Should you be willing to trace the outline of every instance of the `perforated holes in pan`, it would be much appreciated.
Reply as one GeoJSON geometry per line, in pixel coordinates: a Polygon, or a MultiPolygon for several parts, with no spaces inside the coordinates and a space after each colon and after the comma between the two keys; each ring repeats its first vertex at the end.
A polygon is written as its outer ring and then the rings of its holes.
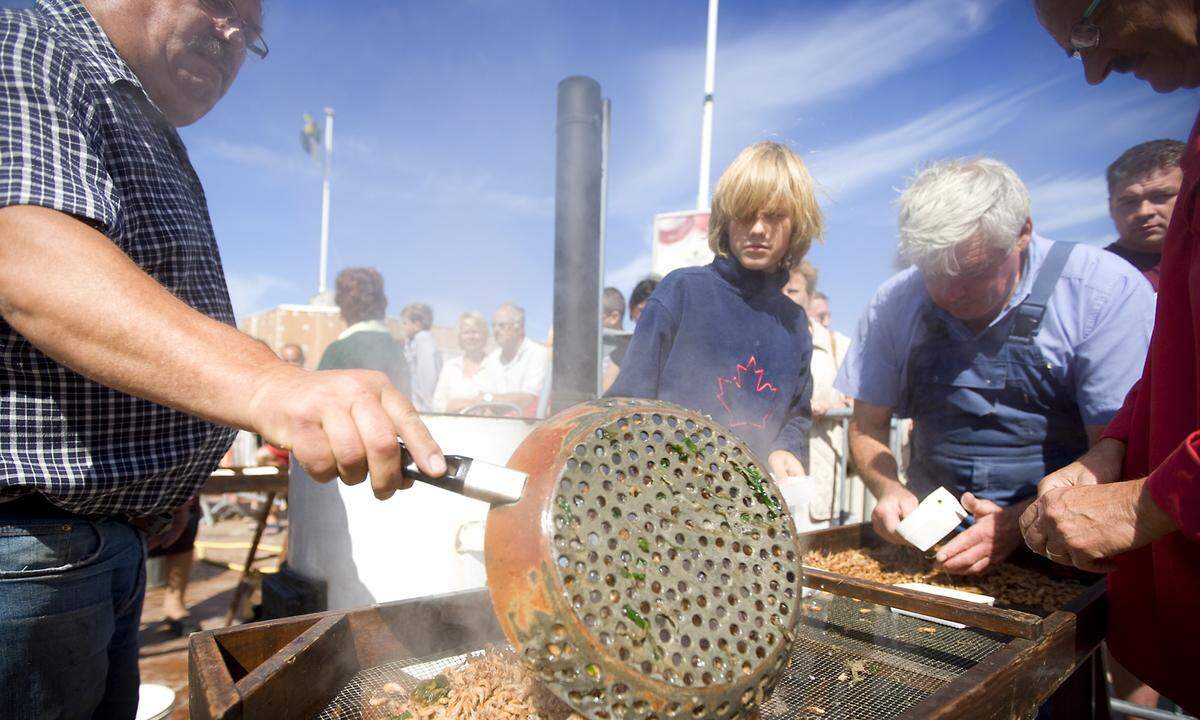
{"type": "Polygon", "coordinates": [[[758,698],[765,697],[776,674],[786,664],[799,586],[794,528],[779,497],[743,443],[696,418],[664,413],[633,413],[591,430],[588,440],[577,445],[566,462],[552,500],[557,571],[571,608],[608,662],[617,662],[641,676],[676,688],[660,715],[626,683],[606,683],[601,666],[590,662],[580,677],[569,661],[577,654],[563,625],[553,627],[544,653],[529,646],[526,653],[547,680],[565,687],[572,704],[598,718],[747,718],[758,698]],[[729,691],[713,707],[685,698],[700,689],[729,691]]]}

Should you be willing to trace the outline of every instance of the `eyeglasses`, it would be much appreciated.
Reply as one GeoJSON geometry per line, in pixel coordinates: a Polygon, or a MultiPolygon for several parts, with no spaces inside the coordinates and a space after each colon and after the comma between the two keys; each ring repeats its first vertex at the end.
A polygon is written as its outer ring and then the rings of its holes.
{"type": "Polygon", "coordinates": [[[523,321],[493,321],[493,329],[515,329],[523,326],[523,321]]]}
{"type": "Polygon", "coordinates": [[[1076,58],[1080,57],[1083,51],[1094,49],[1099,46],[1101,39],[1101,28],[1089,20],[1104,0],[1092,0],[1079,21],[1072,27],[1069,38],[1071,49],[1071,57],[1076,58]]]}
{"type": "Polygon", "coordinates": [[[206,11],[216,20],[220,20],[238,28],[243,35],[245,47],[260,58],[265,58],[269,51],[267,44],[262,35],[262,29],[257,25],[241,16],[232,0],[199,0],[206,11]]]}

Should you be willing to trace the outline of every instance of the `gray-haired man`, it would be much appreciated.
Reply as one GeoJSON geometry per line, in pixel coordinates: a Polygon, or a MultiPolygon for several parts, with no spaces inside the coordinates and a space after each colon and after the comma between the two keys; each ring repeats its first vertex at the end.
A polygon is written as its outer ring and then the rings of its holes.
{"type": "Polygon", "coordinates": [[[920,498],[941,486],[960,497],[975,523],[938,551],[938,562],[947,572],[978,573],[1000,562],[1021,544],[1019,514],[1035,497],[1038,482],[1049,470],[1067,465],[1088,449],[1117,410],[1142,365],[1153,314],[1153,294],[1133,268],[1101,249],[1053,242],[1033,234],[1029,195],[1014,171],[994,159],[939,162],[922,171],[900,198],[900,253],[914,265],[881,285],[863,317],[834,387],[856,400],[849,438],[853,460],[878,502],[872,518],[875,529],[891,542],[903,542],[895,528],[916,507],[920,498]],[[887,438],[892,414],[914,419],[913,449],[907,486],[901,484],[887,438]]]}

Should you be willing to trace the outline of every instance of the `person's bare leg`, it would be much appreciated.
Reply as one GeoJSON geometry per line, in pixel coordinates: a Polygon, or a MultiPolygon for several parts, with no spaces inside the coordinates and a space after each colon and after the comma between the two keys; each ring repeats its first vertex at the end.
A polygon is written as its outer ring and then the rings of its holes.
{"type": "Polygon", "coordinates": [[[168,620],[181,620],[189,616],[185,596],[193,563],[193,551],[190,549],[186,551],[166,556],[164,560],[166,572],[166,585],[163,602],[164,617],[168,620]]]}
{"type": "MultiPolygon", "coordinates": [[[[1144,683],[1125,668],[1108,652],[1106,646],[1105,651],[1106,659],[1112,681],[1114,697],[1125,701],[1152,708],[1156,707],[1160,696],[1158,692],[1144,683]]],[[[1115,713],[1113,717],[1118,719],[1125,716],[1115,713]]]]}

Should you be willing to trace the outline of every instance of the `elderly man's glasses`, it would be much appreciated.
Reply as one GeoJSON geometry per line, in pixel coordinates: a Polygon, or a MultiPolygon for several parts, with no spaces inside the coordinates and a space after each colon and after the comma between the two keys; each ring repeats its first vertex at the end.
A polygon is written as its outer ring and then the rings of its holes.
{"type": "Polygon", "coordinates": [[[217,20],[223,21],[238,28],[244,39],[244,45],[251,52],[260,58],[265,58],[270,51],[262,34],[262,29],[252,22],[242,17],[238,11],[232,0],[199,0],[207,13],[217,20]]]}
{"type": "Polygon", "coordinates": [[[1071,57],[1079,58],[1083,51],[1094,49],[1099,46],[1101,39],[1101,28],[1091,21],[1091,17],[1104,0],[1093,0],[1083,14],[1082,18],[1072,27],[1069,38],[1071,49],[1071,57]]]}

